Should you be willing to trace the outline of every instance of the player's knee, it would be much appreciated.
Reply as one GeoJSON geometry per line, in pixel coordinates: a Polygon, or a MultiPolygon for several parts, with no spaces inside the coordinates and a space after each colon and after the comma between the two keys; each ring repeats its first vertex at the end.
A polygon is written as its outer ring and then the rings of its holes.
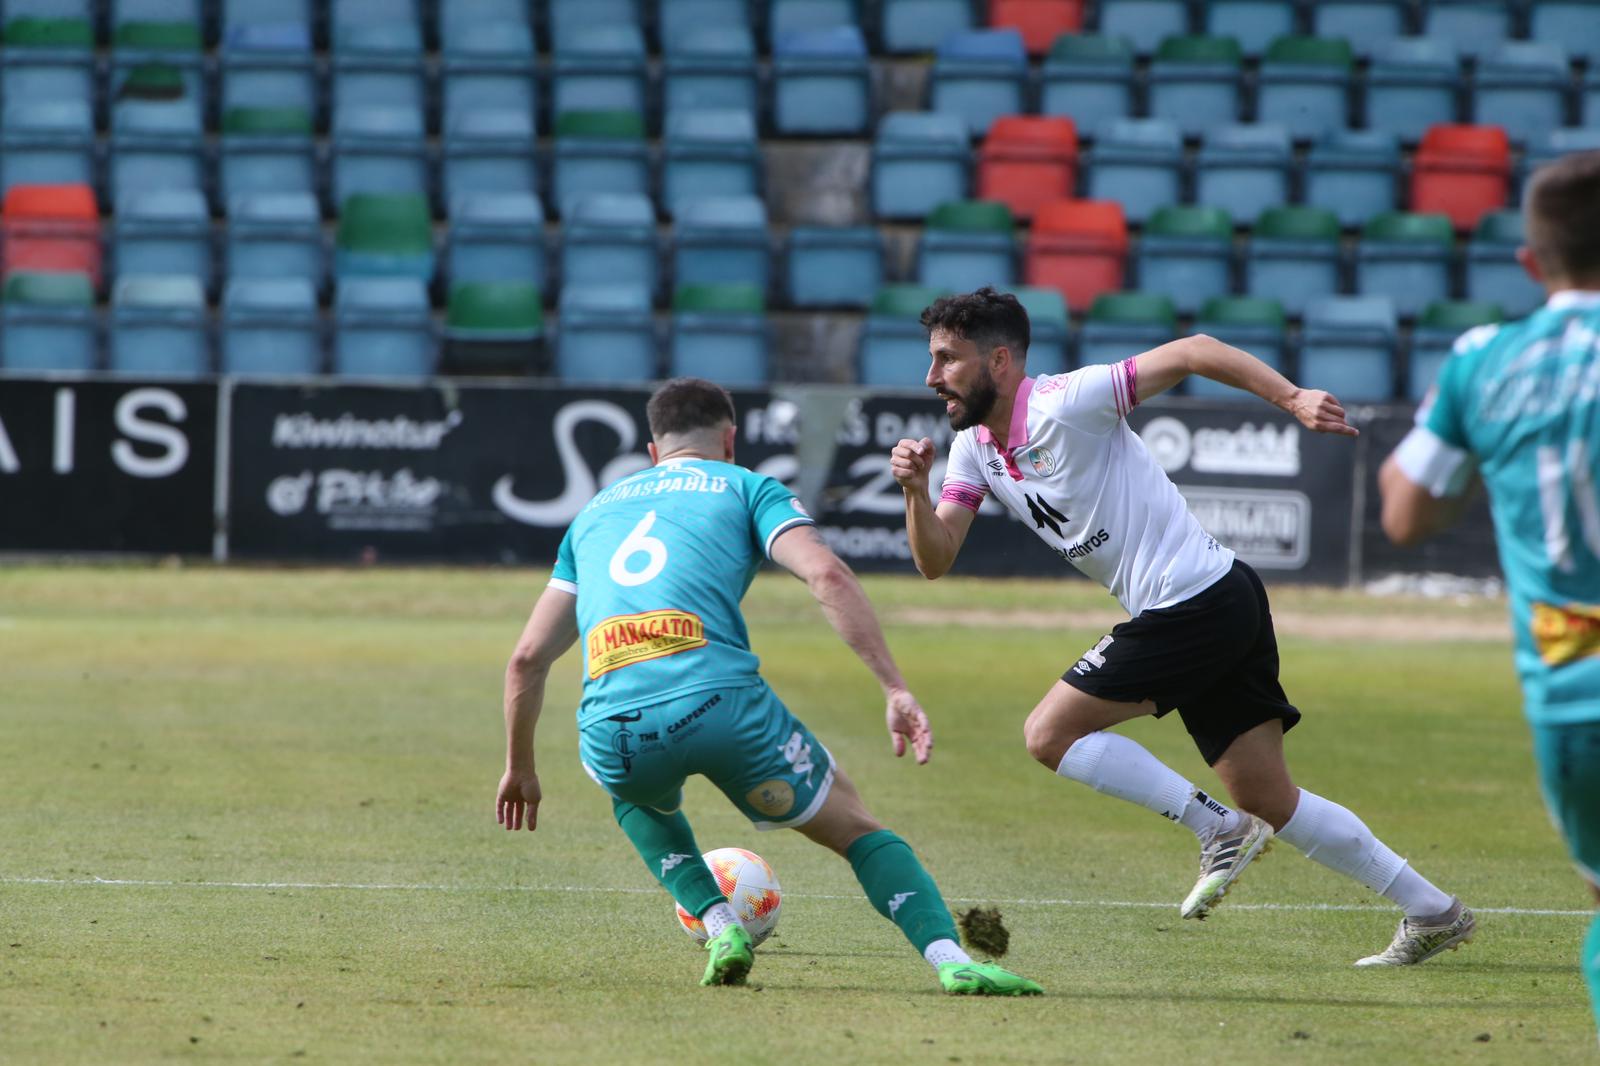
{"type": "Polygon", "coordinates": [[[1053,771],[1059,766],[1066,753],[1080,736],[1051,717],[1035,712],[1024,723],[1024,742],[1029,753],[1033,758],[1053,771]]]}
{"type": "Polygon", "coordinates": [[[1298,790],[1291,787],[1286,790],[1275,785],[1237,784],[1230,790],[1236,807],[1266,821],[1276,829],[1281,829],[1293,816],[1298,797],[1298,790]]]}

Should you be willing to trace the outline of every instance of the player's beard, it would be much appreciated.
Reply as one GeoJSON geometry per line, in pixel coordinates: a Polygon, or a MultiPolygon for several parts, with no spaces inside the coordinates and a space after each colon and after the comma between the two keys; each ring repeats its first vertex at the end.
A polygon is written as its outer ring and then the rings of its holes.
{"type": "Polygon", "coordinates": [[[981,375],[977,382],[964,394],[946,390],[946,396],[955,399],[959,405],[958,410],[950,414],[949,418],[952,429],[959,431],[971,428],[983,422],[989,415],[997,399],[997,387],[986,366],[981,368],[981,375]]]}

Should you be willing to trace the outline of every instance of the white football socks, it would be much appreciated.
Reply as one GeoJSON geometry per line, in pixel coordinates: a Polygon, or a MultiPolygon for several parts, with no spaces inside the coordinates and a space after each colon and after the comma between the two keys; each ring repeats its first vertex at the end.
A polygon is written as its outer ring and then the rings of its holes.
{"type": "Polygon", "coordinates": [[[1359,882],[1398,904],[1409,918],[1429,917],[1441,914],[1451,907],[1454,900],[1409,867],[1405,860],[1383,844],[1357,816],[1342,806],[1301,788],[1295,813],[1276,836],[1296,848],[1309,858],[1359,882]]]}
{"type": "Polygon", "coordinates": [[[1088,734],[1075,742],[1063,758],[1056,772],[1060,776],[1086,784],[1102,793],[1135,803],[1184,825],[1204,841],[1231,826],[1236,818],[1232,810],[1200,792],[1190,782],[1158,760],[1143,746],[1121,735],[1101,731],[1088,734]]]}
{"type": "Polygon", "coordinates": [[[956,941],[946,938],[942,938],[933,942],[924,950],[924,958],[936,969],[941,965],[947,963],[970,963],[972,960],[956,941]]]}
{"type": "Polygon", "coordinates": [[[728,902],[724,901],[713,904],[699,917],[706,929],[709,939],[714,939],[731,926],[739,923],[738,915],[728,902]]]}

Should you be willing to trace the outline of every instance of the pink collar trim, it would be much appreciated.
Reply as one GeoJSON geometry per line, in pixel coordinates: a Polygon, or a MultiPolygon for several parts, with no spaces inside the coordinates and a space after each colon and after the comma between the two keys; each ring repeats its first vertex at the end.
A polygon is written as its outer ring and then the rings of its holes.
{"type": "MultiPolygon", "coordinates": [[[[1020,383],[1015,397],[1007,442],[1005,448],[1000,450],[1008,453],[1026,442],[1028,438],[1027,423],[1028,404],[1034,385],[1034,378],[1027,377],[1020,383]]],[[[982,444],[995,444],[987,425],[980,425],[977,429],[977,437],[982,444]]]]}

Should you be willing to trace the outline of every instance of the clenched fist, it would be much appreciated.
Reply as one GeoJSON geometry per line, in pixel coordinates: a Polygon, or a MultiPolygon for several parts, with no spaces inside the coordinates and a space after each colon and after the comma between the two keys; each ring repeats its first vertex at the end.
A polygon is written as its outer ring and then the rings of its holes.
{"type": "Polygon", "coordinates": [[[934,446],[930,437],[919,440],[903,439],[896,444],[891,453],[891,471],[895,480],[905,489],[919,489],[926,495],[930,472],[934,459],[934,446]]]}

